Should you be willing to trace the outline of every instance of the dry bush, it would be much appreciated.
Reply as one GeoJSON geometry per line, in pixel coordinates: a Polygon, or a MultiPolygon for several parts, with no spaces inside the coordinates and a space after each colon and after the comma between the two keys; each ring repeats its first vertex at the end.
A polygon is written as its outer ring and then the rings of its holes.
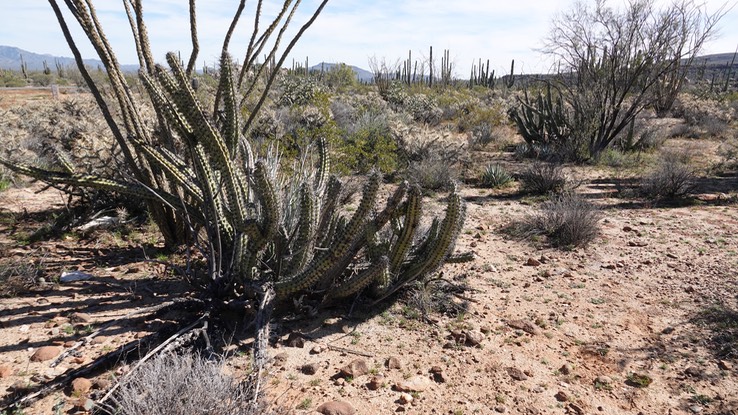
{"type": "Polygon", "coordinates": [[[256,409],[248,408],[253,392],[249,384],[239,383],[224,373],[224,362],[219,360],[211,361],[197,355],[185,354],[183,355],[167,355],[156,358],[144,364],[130,379],[125,382],[116,394],[115,399],[118,403],[118,413],[125,415],[190,415],[201,414],[224,415],[247,415],[268,413],[263,406],[256,409]]]}
{"type": "Polygon", "coordinates": [[[676,117],[684,119],[686,125],[680,133],[685,137],[694,138],[699,138],[705,135],[713,137],[723,136],[729,128],[729,124],[735,119],[735,109],[729,106],[726,106],[715,100],[706,98],[699,98],[693,95],[684,93],[680,94],[672,110],[672,114],[676,117]]]}
{"type": "Polygon", "coordinates": [[[574,193],[564,193],[551,200],[544,202],[539,212],[535,213],[525,221],[523,228],[528,236],[545,235],[553,246],[564,247],[572,247],[585,246],[595,239],[600,232],[599,221],[601,217],[599,209],[581,196],[574,193]]]}
{"type": "Polygon", "coordinates": [[[553,193],[560,193],[564,191],[568,181],[561,165],[554,163],[549,163],[535,162],[527,167],[520,175],[519,179],[521,183],[522,190],[527,193],[542,195],[553,193]]]}
{"type": "Polygon", "coordinates": [[[690,195],[696,188],[696,176],[694,170],[690,166],[686,155],[675,153],[664,153],[661,161],[657,167],[648,175],[642,180],[639,189],[642,196],[654,200],[672,200],[684,198],[690,195]]]}
{"type": "Polygon", "coordinates": [[[38,279],[44,275],[44,265],[42,260],[35,261],[28,258],[17,260],[12,260],[6,263],[0,264],[0,297],[13,297],[27,290],[31,287],[38,283],[38,279]]]}

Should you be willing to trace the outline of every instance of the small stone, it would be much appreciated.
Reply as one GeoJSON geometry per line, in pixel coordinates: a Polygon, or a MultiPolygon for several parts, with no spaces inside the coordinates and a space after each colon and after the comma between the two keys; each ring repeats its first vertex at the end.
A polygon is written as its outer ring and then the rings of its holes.
{"type": "Polygon", "coordinates": [[[602,375],[595,377],[595,384],[605,385],[609,385],[612,384],[612,380],[610,377],[602,375]]]}
{"type": "Polygon", "coordinates": [[[334,385],[336,386],[343,387],[346,383],[345,379],[341,377],[336,379],[335,378],[334,385]]]}
{"type": "Polygon", "coordinates": [[[411,394],[407,393],[401,393],[399,399],[399,403],[404,405],[409,404],[413,401],[413,398],[411,394]]]}
{"type": "Polygon", "coordinates": [[[381,388],[384,384],[385,383],[385,379],[383,375],[375,375],[367,384],[367,388],[370,390],[377,390],[381,388]]]}
{"type": "Polygon", "coordinates": [[[348,402],[344,401],[332,401],[321,404],[316,411],[324,415],[353,415],[356,413],[356,409],[348,402]]]}
{"type": "Polygon", "coordinates": [[[704,371],[696,367],[692,366],[687,368],[684,372],[686,375],[691,377],[698,378],[702,378],[704,375],[704,371]]]}
{"type": "Polygon", "coordinates": [[[92,383],[89,379],[82,377],[78,377],[73,380],[71,385],[72,393],[75,396],[79,397],[83,396],[89,392],[92,387],[92,383]]]}
{"type": "Polygon", "coordinates": [[[509,376],[515,380],[519,381],[523,381],[528,379],[528,376],[521,370],[517,368],[511,367],[507,367],[506,370],[509,376]]]}
{"type": "Polygon", "coordinates": [[[437,383],[445,383],[447,380],[443,373],[442,367],[438,366],[433,366],[430,370],[431,375],[432,373],[433,380],[437,383]]]}
{"type": "Polygon", "coordinates": [[[296,332],[291,332],[293,333],[290,333],[285,343],[287,347],[303,348],[305,344],[305,340],[304,336],[300,333],[296,332]]]}
{"type": "Polygon", "coordinates": [[[400,361],[397,357],[391,356],[393,357],[389,357],[386,361],[385,364],[388,369],[398,369],[398,370],[402,368],[400,361]]]}
{"type": "Polygon", "coordinates": [[[572,370],[573,370],[571,365],[567,363],[566,363],[559,368],[559,373],[564,374],[562,375],[567,375],[571,374],[572,370]]]}
{"type": "Polygon", "coordinates": [[[363,375],[369,373],[369,369],[365,360],[363,359],[355,359],[347,365],[340,369],[341,375],[348,377],[356,378],[363,375]]]}
{"type": "Polygon", "coordinates": [[[633,247],[643,247],[648,246],[648,243],[644,241],[640,240],[633,240],[628,242],[628,246],[633,247]]]}
{"type": "Polygon", "coordinates": [[[287,353],[284,352],[276,354],[273,358],[273,362],[274,366],[279,367],[283,366],[286,361],[288,357],[287,353]]]}
{"type": "Polygon", "coordinates": [[[477,346],[482,343],[482,342],[485,338],[485,336],[481,331],[475,330],[469,330],[465,332],[466,342],[471,346],[477,346]]]}
{"type": "Polygon", "coordinates": [[[68,317],[69,321],[73,323],[87,323],[91,321],[91,317],[89,314],[85,313],[75,312],[68,317]]]}
{"type": "Polygon", "coordinates": [[[96,379],[93,383],[93,385],[96,389],[101,390],[107,390],[110,388],[112,384],[110,380],[106,379],[96,379]]]}
{"type": "Polygon", "coordinates": [[[13,373],[13,371],[11,367],[4,365],[0,365],[0,378],[5,378],[10,377],[13,373]]]}
{"type": "Polygon", "coordinates": [[[583,409],[581,407],[574,403],[570,403],[568,407],[569,411],[570,412],[577,415],[584,415],[585,413],[583,409]]]}
{"type": "Polygon", "coordinates": [[[725,361],[722,360],[718,361],[717,365],[719,369],[727,371],[731,370],[732,367],[730,363],[729,363],[725,361]]]}
{"type": "Polygon", "coordinates": [[[322,346],[318,345],[316,345],[310,350],[310,354],[314,354],[313,355],[322,353],[323,351],[323,350],[322,346]]]}
{"type": "Polygon", "coordinates": [[[402,392],[422,392],[430,388],[432,384],[430,379],[425,376],[418,375],[407,379],[403,380],[395,384],[395,390],[402,392]]]}
{"type": "Polygon", "coordinates": [[[541,262],[535,258],[529,257],[526,262],[525,265],[527,266],[531,266],[536,267],[541,265],[541,262]]]}
{"type": "Polygon", "coordinates": [[[83,397],[77,400],[76,400],[74,404],[76,408],[79,408],[87,412],[91,412],[95,405],[93,400],[91,399],[83,397]]]}
{"type": "Polygon", "coordinates": [[[506,408],[503,406],[499,406],[499,405],[494,407],[495,412],[500,413],[504,413],[506,412],[506,408]]]}
{"type": "Polygon", "coordinates": [[[670,327],[667,327],[662,330],[662,334],[669,334],[673,333],[675,329],[673,327],[669,326],[670,327]]]}
{"type": "Polygon", "coordinates": [[[689,407],[690,412],[697,414],[698,413],[702,412],[703,408],[702,406],[698,405],[693,405],[689,407]]]}
{"type": "Polygon", "coordinates": [[[318,371],[320,366],[316,363],[309,363],[311,364],[306,364],[301,367],[300,369],[303,374],[310,375],[315,375],[318,371]]]}
{"type": "Polygon", "coordinates": [[[569,399],[568,395],[564,392],[563,391],[559,391],[553,396],[555,397],[557,401],[562,402],[568,401],[569,399]]]}
{"type": "Polygon", "coordinates": [[[37,349],[31,357],[30,360],[33,362],[38,362],[50,360],[58,356],[61,352],[61,348],[57,346],[44,346],[37,349]]]}
{"type": "Polygon", "coordinates": [[[522,330],[532,335],[536,335],[540,333],[540,329],[532,323],[528,321],[522,320],[511,320],[507,322],[508,326],[509,326],[515,329],[522,330]]]}

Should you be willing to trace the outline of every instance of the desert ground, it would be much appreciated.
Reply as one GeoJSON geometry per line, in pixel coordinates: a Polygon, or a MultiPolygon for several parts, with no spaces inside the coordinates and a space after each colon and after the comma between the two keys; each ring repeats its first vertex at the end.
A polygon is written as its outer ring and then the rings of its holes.
{"type": "MultiPolygon", "coordinates": [[[[722,414],[738,414],[738,176],[733,168],[711,169],[720,162],[719,151],[726,138],[669,138],[666,148],[689,151],[700,172],[695,192],[681,201],[656,201],[626,194],[644,171],[603,165],[563,166],[576,191],[600,209],[599,233],[590,245],[566,249],[552,247],[542,238],[521,238],[508,229],[538,211],[542,198],[522,193],[517,183],[496,190],[479,187],[474,179],[459,180],[468,215],[456,246],[457,252],[473,252],[473,261],[443,266],[438,277],[464,288],[447,294],[455,306],[448,312],[423,313],[424,289],[420,287],[401,296],[400,300],[370,307],[352,302],[308,316],[275,319],[272,326],[271,361],[263,385],[271,406],[292,414],[314,414],[325,402],[344,401],[359,414],[722,414]]],[[[4,267],[26,267],[33,275],[21,281],[6,281],[0,301],[0,400],[20,396],[115,349],[174,329],[180,316],[170,311],[153,315],[139,312],[193,293],[164,262],[182,260],[182,256],[165,252],[154,227],[136,221],[110,230],[86,232],[74,231],[31,237],[69,210],[69,198],[58,190],[22,180],[0,192],[0,263],[4,267]],[[63,283],[62,274],[81,271],[88,279],[63,283]]],[[[23,410],[23,414],[84,413],[87,399],[101,397],[132,365],[123,360],[84,377],[89,380],[56,391],[23,410]]],[[[469,177],[479,173],[480,167],[495,161],[518,173],[531,161],[517,159],[509,147],[472,150],[469,177]]],[[[248,374],[251,338],[231,338],[225,368],[237,379],[248,374]]],[[[427,195],[428,204],[441,206],[443,191],[427,195]]]]}

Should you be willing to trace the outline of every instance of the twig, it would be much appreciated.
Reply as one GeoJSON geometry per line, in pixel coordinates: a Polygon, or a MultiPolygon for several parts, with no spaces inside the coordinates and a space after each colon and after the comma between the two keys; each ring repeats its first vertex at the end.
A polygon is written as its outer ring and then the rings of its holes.
{"type": "Polygon", "coordinates": [[[259,399],[260,385],[264,368],[268,360],[269,323],[274,306],[275,292],[271,285],[266,285],[263,292],[258,312],[255,319],[256,329],[256,337],[254,343],[254,364],[256,369],[254,379],[254,393],[252,399],[251,405],[253,409],[258,409],[259,399]]]}
{"type": "Polygon", "coordinates": [[[331,350],[336,351],[357,355],[370,358],[374,357],[374,355],[369,353],[357,351],[337,346],[335,346],[328,344],[326,347],[331,350]]]}
{"type": "Polygon", "coordinates": [[[187,300],[177,299],[176,300],[150,307],[134,311],[121,318],[110,321],[92,333],[77,342],[70,348],[65,351],[54,360],[51,362],[50,367],[55,367],[63,361],[68,356],[74,353],[75,350],[84,345],[88,344],[91,340],[110,327],[124,320],[126,320],[136,315],[155,312],[178,303],[186,301],[187,300]]]}
{"type": "Polygon", "coordinates": [[[108,399],[109,399],[122,383],[136,371],[144,363],[163,349],[183,335],[195,328],[198,324],[209,316],[207,312],[192,323],[181,329],[176,333],[160,344],[138,361],[136,365],[128,372],[123,375],[120,379],[96,404],[97,405],[104,403],[108,399]]]}

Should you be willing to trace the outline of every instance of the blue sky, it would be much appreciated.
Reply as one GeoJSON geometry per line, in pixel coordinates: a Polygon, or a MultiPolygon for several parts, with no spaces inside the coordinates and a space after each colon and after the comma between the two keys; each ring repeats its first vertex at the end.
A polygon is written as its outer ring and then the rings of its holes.
{"type": "MultiPolygon", "coordinates": [[[[549,30],[551,17],[571,7],[573,0],[521,0],[509,1],[471,0],[331,0],[319,18],[294,49],[292,57],[300,62],[309,57],[311,65],[320,62],[344,62],[369,69],[368,59],[372,57],[392,63],[407,56],[410,49],[414,60],[427,58],[429,46],[433,46],[437,66],[443,49],[449,49],[457,75],[465,77],[472,63],[480,59],[490,59],[493,68],[502,73],[509,71],[510,61],[516,59],[516,72],[532,73],[546,71],[549,65],[547,59],[535,51],[549,30]]],[[[65,56],[72,56],[46,0],[4,0],[0,0],[0,44],[14,46],[34,52],[65,56]]],[[[190,49],[186,0],[144,0],[144,14],[147,18],[155,58],[162,60],[167,50],[181,51],[183,56],[188,56],[190,49]]],[[[198,0],[199,31],[201,50],[198,68],[205,61],[211,64],[216,61],[223,37],[238,4],[238,0],[198,0]]],[[[122,12],[122,0],[97,0],[95,5],[121,63],[136,63],[137,59],[125,16],[122,12]]],[[[738,6],[721,20],[719,37],[708,44],[704,53],[733,52],[738,44],[738,6]]],[[[244,53],[250,31],[250,20],[243,19],[231,43],[231,51],[236,57],[244,53]]],[[[307,19],[319,2],[315,0],[303,0],[293,27],[293,31],[307,19]]],[[[723,4],[724,0],[705,0],[708,11],[715,11],[723,4]]],[[[85,58],[95,58],[92,48],[79,42],[85,58]]],[[[255,0],[249,0],[243,17],[252,17],[255,0]]],[[[275,1],[265,12],[265,17],[275,14],[275,1]]],[[[613,5],[622,4],[622,0],[610,0],[613,5]]],[[[668,4],[668,0],[656,0],[660,4],[668,4]]]]}

